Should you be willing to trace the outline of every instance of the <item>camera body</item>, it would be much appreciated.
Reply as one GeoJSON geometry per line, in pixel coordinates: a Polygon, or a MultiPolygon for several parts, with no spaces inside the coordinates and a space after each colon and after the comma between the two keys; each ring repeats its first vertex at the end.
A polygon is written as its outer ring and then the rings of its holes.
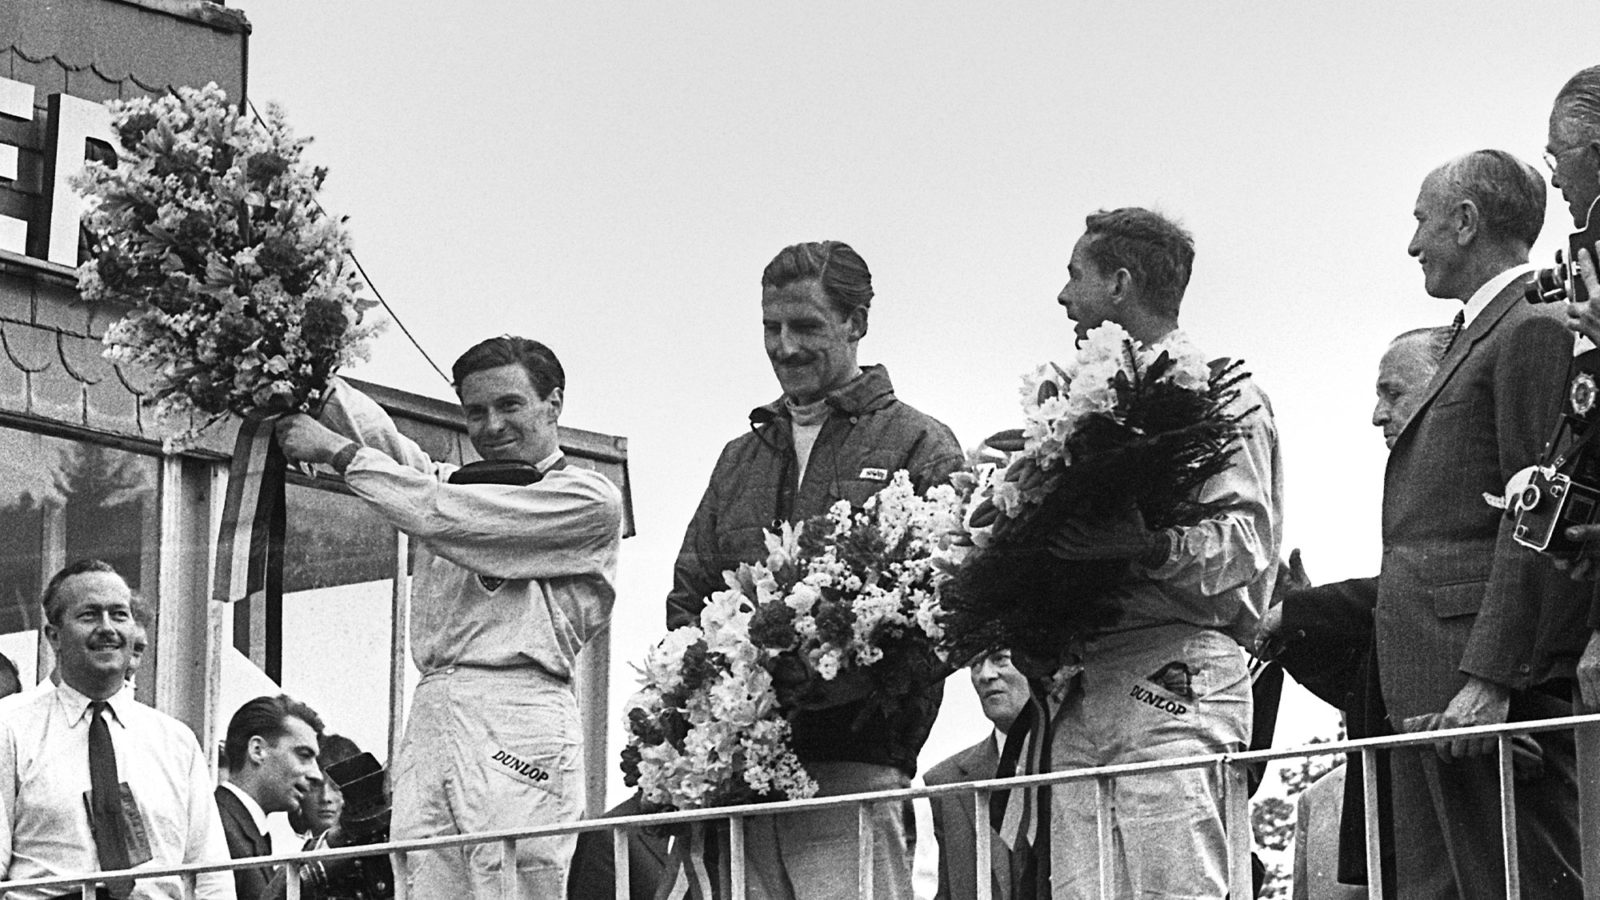
{"type": "MultiPolygon", "coordinates": [[[[345,803],[338,824],[328,835],[327,846],[337,848],[383,843],[389,839],[390,807],[385,771],[370,752],[361,754],[327,767],[323,775],[340,787],[345,803]]],[[[389,858],[385,853],[367,857],[307,863],[299,867],[305,895],[313,900],[387,900],[394,896],[394,876],[389,858]]]]}
{"type": "Polygon", "coordinates": [[[1529,483],[1513,501],[1516,518],[1513,537],[1519,544],[1552,556],[1573,557],[1583,548],[1564,535],[1568,526],[1593,524],[1600,520],[1600,456],[1593,444],[1600,413],[1600,350],[1591,350],[1573,360],[1568,390],[1558,427],[1542,464],[1534,469],[1529,483]]]}
{"type": "Polygon", "coordinates": [[[1580,546],[1567,538],[1564,533],[1567,526],[1593,524],[1600,509],[1600,488],[1574,481],[1568,475],[1536,469],[1529,483],[1517,498],[1519,510],[1514,531],[1514,539],[1524,546],[1551,555],[1566,556],[1576,552],[1580,546]]]}
{"type": "MultiPolygon", "coordinates": [[[[1573,277],[1572,263],[1578,259],[1577,253],[1581,249],[1586,249],[1592,257],[1596,254],[1595,247],[1600,240],[1600,222],[1596,221],[1595,206],[1600,204],[1600,196],[1592,203],[1584,226],[1568,236],[1568,248],[1564,251],[1557,250],[1555,266],[1536,271],[1534,282],[1525,289],[1524,298],[1529,303],[1542,303],[1569,300],[1575,303],[1582,303],[1590,298],[1582,279],[1573,277]]],[[[1595,263],[1600,266],[1600,258],[1595,263]]]]}

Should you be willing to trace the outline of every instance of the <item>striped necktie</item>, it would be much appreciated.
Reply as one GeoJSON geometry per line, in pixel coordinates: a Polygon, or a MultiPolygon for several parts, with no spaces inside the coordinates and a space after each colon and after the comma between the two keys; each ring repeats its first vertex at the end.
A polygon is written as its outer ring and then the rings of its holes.
{"type": "Polygon", "coordinates": [[[1465,321],[1464,309],[1457,312],[1452,322],[1450,336],[1445,349],[1445,353],[1448,353],[1464,329],[1465,321]]]}

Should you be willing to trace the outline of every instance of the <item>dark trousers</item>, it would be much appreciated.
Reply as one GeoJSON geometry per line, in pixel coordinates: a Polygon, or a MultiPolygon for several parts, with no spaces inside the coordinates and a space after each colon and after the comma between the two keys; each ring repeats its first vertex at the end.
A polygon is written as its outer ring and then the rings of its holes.
{"type": "MultiPolygon", "coordinates": [[[[1402,900],[1455,900],[1459,898],[1504,898],[1505,882],[1501,837],[1498,762],[1494,755],[1444,762],[1431,745],[1394,749],[1391,759],[1398,898],[1402,900]]],[[[1516,830],[1522,897],[1538,900],[1581,897],[1574,746],[1572,733],[1556,731],[1536,734],[1544,759],[1542,775],[1515,782],[1516,830]]],[[[1509,717],[1515,722],[1569,715],[1571,705],[1539,692],[1514,692],[1509,717]]]]}

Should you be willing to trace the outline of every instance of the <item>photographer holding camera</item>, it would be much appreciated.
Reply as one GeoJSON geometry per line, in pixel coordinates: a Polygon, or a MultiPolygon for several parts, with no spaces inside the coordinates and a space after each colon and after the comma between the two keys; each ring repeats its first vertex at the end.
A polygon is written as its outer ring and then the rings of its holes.
{"type": "MultiPolygon", "coordinates": [[[[1551,184],[1561,191],[1576,229],[1583,230],[1590,226],[1591,210],[1600,194],[1600,66],[1592,66],[1573,75],[1557,94],[1551,111],[1544,159],[1551,172],[1551,184]]],[[[1576,252],[1571,264],[1573,280],[1582,284],[1588,298],[1568,305],[1568,327],[1600,346],[1600,279],[1596,275],[1595,261],[1600,252],[1590,247],[1576,252]]],[[[1583,706],[1600,710],[1600,611],[1592,600],[1581,632],[1588,638],[1576,665],[1575,677],[1583,706]]],[[[1564,537],[1581,545],[1574,557],[1556,560],[1576,580],[1600,579],[1600,523],[1566,527],[1564,537]]]]}

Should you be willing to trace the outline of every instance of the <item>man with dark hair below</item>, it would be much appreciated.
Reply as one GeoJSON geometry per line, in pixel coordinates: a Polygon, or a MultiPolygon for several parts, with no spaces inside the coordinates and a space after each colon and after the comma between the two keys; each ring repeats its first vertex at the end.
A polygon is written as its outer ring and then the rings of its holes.
{"type": "MultiPolygon", "coordinates": [[[[969,667],[971,680],[984,714],[994,726],[993,732],[976,744],[932,766],[922,778],[929,787],[991,779],[996,776],[1003,742],[1013,722],[1029,702],[1030,690],[1026,677],[1012,663],[1009,650],[997,650],[975,659],[969,667]]],[[[986,811],[980,826],[993,831],[987,816],[987,795],[982,795],[977,807],[972,794],[956,793],[931,797],[935,837],[939,848],[937,900],[969,900],[977,897],[976,829],[980,827],[976,811],[979,805],[986,811]]],[[[1017,879],[1025,872],[1027,849],[1010,850],[997,834],[991,833],[991,860],[988,868],[993,900],[1009,900],[1016,896],[1032,896],[1018,890],[1017,879]]]]}
{"type": "MultiPolygon", "coordinates": [[[[453,376],[472,445],[485,462],[460,468],[431,460],[372,400],[336,378],[320,422],[302,414],[284,419],[277,432],[287,457],[331,466],[377,514],[418,541],[413,584],[412,655],[421,674],[403,741],[393,762],[392,838],[402,840],[556,824],[580,819],[584,808],[580,721],[572,683],[575,656],[610,621],[621,526],[621,492],[599,472],[568,464],[559,446],[558,420],[564,406],[565,374],[555,355],[540,342],[507,336],[481,341],[454,363],[453,376]]],[[[492,842],[406,855],[406,876],[416,900],[500,897],[502,846],[492,842]]],[[[575,836],[559,835],[517,841],[518,898],[562,898],[575,836]]]]}
{"type": "MultiPolygon", "coordinates": [[[[188,726],[135,700],[126,680],[133,630],[129,585],[105,562],[84,559],[68,565],[50,579],[43,596],[44,634],[55,652],[60,678],[0,702],[0,879],[9,881],[196,863],[226,863],[230,858],[212,794],[213,783],[207,760],[188,726]]],[[[100,888],[100,897],[177,898],[183,896],[180,878],[172,877],[110,882],[100,888]]],[[[195,896],[209,900],[236,897],[232,879],[226,871],[198,875],[195,896]]],[[[7,900],[26,900],[79,895],[55,889],[17,889],[7,892],[7,900]]]]}
{"type": "MultiPolygon", "coordinates": [[[[230,854],[235,859],[270,855],[298,848],[273,848],[268,831],[267,814],[295,810],[323,775],[317,766],[318,738],[324,726],[315,711],[285,695],[257,697],[244,705],[231,717],[223,745],[228,778],[216,788],[215,794],[230,854]]],[[[260,900],[273,874],[273,868],[234,869],[237,900],[260,900]]]]}
{"type": "MultiPolygon", "coordinates": [[[[1136,506],[1092,520],[1071,520],[1052,538],[1052,552],[1066,559],[1129,559],[1131,577],[1109,597],[1124,612],[1117,625],[1087,638],[1057,714],[1050,766],[1055,771],[1235,751],[1245,748],[1251,740],[1252,692],[1243,646],[1252,642],[1274,585],[1281,539],[1282,473],[1277,433],[1266,395],[1246,377],[1229,411],[1242,414],[1240,445],[1228,468],[1199,489],[1197,501],[1221,504],[1218,514],[1197,525],[1150,531],[1136,506]]],[[[1216,770],[1201,768],[1122,776],[1112,781],[1110,814],[1116,897],[1220,898],[1228,894],[1228,844],[1223,825],[1222,786],[1216,770]]],[[[1192,270],[1194,241],[1187,231],[1160,214],[1136,207],[1091,214],[1068,264],[1069,280],[1058,296],[1081,340],[1102,323],[1117,323],[1142,345],[1186,339],[1178,328],[1179,308],[1192,270]]],[[[1099,797],[1094,779],[1052,786],[1050,878],[1057,900],[1099,896],[1099,797]]]]}
{"type": "MultiPolygon", "coordinates": [[[[1386,468],[1382,518],[1383,551],[1375,616],[1378,675],[1389,720],[1397,730],[1415,732],[1568,715],[1570,688],[1555,691],[1552,679],[1569,679],[1584,639],[1585,590],[1561,578],[1548,559],[1528,551],[1513,540],[1514,521],[1485,499],[1501,497],[1513,475],[1537,462],[1560,408],[1572,342],[1558,311],[1522,301],[1532,270],[1527,257],[1544,221],[1546,185],[1534,168],[1502,150],[1480,150],[1456,158],[1427,174],[1415,204],[1416,229],[1407,250],[1421,265],[1427,294],[1464,303],[1455,320],[1455,337],[1420,402],[1395,439],[1386,468]]],[[[1398,893],[1407,898],[1502,897],[1504,878],[1496,739],[1489,735],[1392,750],[1391,775],[1398,893]]],[[[1519,782],[1516,789],[1517,858],[1525,897],[1580,897],[1572,733],[1550,730],[1539,735],[1543,776],[1519,782]]]]}
{"type": "MultiPolygon", "coordinates": [[[[852,247],[836,240],[792,245],[781,251],[763,271],[761,307],[765,349],[783,396],[750,412],[748,431],[725,446],[683,540],[666,604],[668,628],[694,623],[708,596],[724,587],[722,572],[767,557],[762,530],[822,514],[841,498],[859,508],[899,470],[907,470],[918,491],[942,482],[963,463],[963,454],[950,428],[897,399],[885,367],[857,365],[858,342],[866,335],[873,290],[867,264],[852,247]]],[[[825,796],[907,787],[942,698],[942,680],[915,690],[905,707],[890,714],[865,709],[866,700],[797,713],[792,717],[794,750],[825,796]]],[[[857,813],[844,809],[745,819],[750,897],[760,900],[856,897],[857,883],[857,813]]],[[[911,898],[905,827],[898,804],[880,804],[871,809],[873,884],[875,898],[911,898]]]]}

